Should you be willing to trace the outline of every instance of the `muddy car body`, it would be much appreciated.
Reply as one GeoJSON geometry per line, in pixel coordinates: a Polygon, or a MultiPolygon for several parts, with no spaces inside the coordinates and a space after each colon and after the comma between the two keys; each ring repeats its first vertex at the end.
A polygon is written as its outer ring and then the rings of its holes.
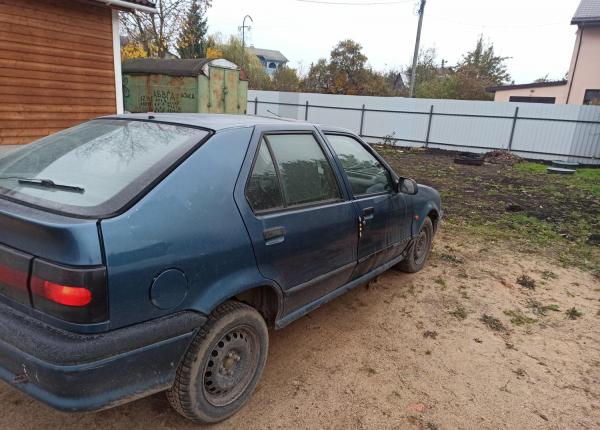
{"type": "Polygon", "coordinates": [[[394,265],[413,272],[424,266],[441,214],[439,193],[396,174],[368,145],[346,130],[299,122],[248,116],[165,114],[139,114],[97,119],[49,137],[0,158],[0,378],[55,408],[69,411],[98,410],[168,389],[170,403],[187,418],[211,423],[226,418],[241,407],[254,390],[267,358],[267,325],[278,329],[353,287],[365,283],[394,265]]]}

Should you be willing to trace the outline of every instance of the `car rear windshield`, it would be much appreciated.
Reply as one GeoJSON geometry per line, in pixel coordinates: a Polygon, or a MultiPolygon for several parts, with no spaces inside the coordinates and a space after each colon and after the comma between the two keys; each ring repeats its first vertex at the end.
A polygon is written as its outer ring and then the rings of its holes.
{"type": "Polygon", "coordinates": [[[0,196],[57,212],[84,217],[101,217],[115,214],[156,181],[181,159],[194,149],[209,135],[208,130],[155,122],[114,119],[100,119],[90,121],[39,140],[0,158],[0,196]]]}

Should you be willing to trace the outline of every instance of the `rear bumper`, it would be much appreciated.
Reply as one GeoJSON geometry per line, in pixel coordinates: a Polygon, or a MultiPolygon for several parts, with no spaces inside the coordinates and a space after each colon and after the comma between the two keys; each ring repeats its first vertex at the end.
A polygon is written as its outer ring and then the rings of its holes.
{"type": "Polygon", "coordinates": [[[0,303],[0,378],[16,388],[55,408],[66,411],[88,411],[108,408],[134,400],[168,388],[174,380],[177,367],[197,329],[205,323],[207,317],[193,312],[182,312],[174,315],[103,334],[91,335],[77,335],[52,328],[20,313],[0,303]]]}

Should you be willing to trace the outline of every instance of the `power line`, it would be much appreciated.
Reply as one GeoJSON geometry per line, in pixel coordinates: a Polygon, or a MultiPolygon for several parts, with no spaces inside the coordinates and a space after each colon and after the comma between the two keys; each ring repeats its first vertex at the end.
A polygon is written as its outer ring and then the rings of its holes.
{"type": "Polygon", "coordinates": [[[460,25],[481,28],[532,28],[545,27],[559,25],[563,25],[566,23],[564,22],[545,23],[539,24],[509,25],[486,24],[484,23],[480,24],[474,23],[470,23],[430,14],[429,16],[434,19],[445,21],[460,25]]]}
{"type": "Polygon", "coordinates": [[[382,2],[375,1],[375,2],[368,1],[366,2],[340,2],[336,1],[316,0],[297,0],[295,1],[306,3],[318,4],[333,5],[360,6],[386,5],[409,3],[414,2],[414,0],[402,0],[382,2]]]}

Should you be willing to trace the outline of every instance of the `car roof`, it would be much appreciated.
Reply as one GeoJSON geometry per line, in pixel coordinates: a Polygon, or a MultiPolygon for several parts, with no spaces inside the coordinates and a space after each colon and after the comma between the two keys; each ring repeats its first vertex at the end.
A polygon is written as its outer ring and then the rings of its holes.
{"type": "Polygon", "coordinates": [[[151,120],[207,128],[216,131],[232,128],[247,127],[252,127],[256,125],[280,125],[285,123],[310,125],[310,123],[287,118],[250,115],[191,113],[156,113],[150,112],[146,113],[124,114],[108,116],[103,118],[111,118],[145,120],[151,120]]]}

